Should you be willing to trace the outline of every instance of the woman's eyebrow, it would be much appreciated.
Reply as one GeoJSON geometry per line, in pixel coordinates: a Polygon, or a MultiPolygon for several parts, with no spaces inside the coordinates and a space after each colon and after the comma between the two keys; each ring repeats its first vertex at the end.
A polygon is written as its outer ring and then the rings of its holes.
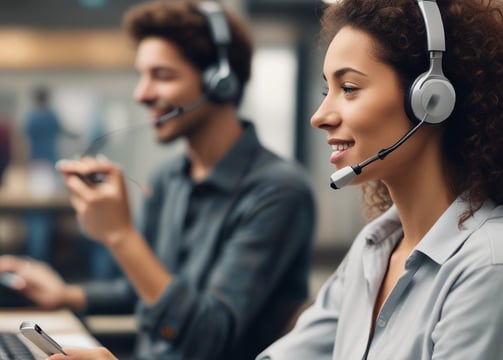
{"type": "Polygon", "coordinates": [[[349,72],[353,72],[362,76],[363,76],[367,77],[368,76],[364,73],[360,71],[350,67],[346,67],[339,69],[336,72],[335,70],[334,76],[337,78],[339,78],[343,76],[347,73],[349,72]]]}

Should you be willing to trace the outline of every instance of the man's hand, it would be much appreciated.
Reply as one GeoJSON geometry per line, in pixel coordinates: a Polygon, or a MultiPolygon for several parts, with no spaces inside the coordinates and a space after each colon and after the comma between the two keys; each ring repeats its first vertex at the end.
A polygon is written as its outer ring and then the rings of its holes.
{"type": "Polygon", "coordinates": [[[52,309],[67,305],[76,308],[83,306],[84,297],[75,303],[68,303],[68,299],[74,296],[75,289],[64,282],[60,275],[55,272],[52,268],[45,263],[24,257],[19,257],[8,255],[0,256],[0,273],[8,272],[14,274],[15,278],[12,284],[12,288],[18,291],[37,304],[42,308],[47,309],[52,309]]]}
{"type": "Polygon", "coordinates": [[[134,233],[134,228],[123,174],[121,169],[106,159],[86,157],[79,160],[65,160],[58,162],[57,168],[64,177],[65,183],[71,194],[71,203],[76,212],[79,221],[83,228],[90,237],[106,245],[113,245],[116,239],[123,239],[125,234],[134,233]],[[91,183],[81,180],[93,174],[102,174],[101,181],[97,183],[91,183]]]}

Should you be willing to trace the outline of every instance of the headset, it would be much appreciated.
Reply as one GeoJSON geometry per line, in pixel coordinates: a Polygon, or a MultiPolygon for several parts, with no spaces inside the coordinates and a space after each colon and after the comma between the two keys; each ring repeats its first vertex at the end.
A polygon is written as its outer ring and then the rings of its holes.
{"type": "Polygon", "coordinates": [[[415,0],[419,6],[425,24],[427,40],[427,48],[430,58],[430,65],[428,70],[420,75],[415,79],[405,97],[405,108],[409,117],[415,125],[392,146],[379,150],[377,154],[358,164],[347,166],[334,172],[330,177],[330,186],[334,189],[339,189],[351,183],[355,177],[361,173],[363,168],[377,160],[382,160],[390,153],[395,150],[414,134],[423,123],[438,124],[447,119],[455,108],[456,96],[455,89],[449,80],[444,76],[442,66],[442,57],[445,50],[445,37],[443,23],[438,5],[435,0],[415,0]]]}
{"type": "Polygon", "coordinates": [[[203,91],[209,100],[220,103],[225,102],[233,102],[239,97],[241,89],[240,83],[238,78],[231,68],[227,51],[231,41],[231,33],[223,9],[217,2],[211,1],[201,1],[196,7],[198,12],[205,17],[209,27],[212,41],[216,47],[218,59],[217,63],[207,68],[202,75],[202,85],[203,91]]]}
{"type": "Polygon", "coordinates": [[[450,81],[444,76],[442,68],[442,57],[445,50],[445,37],[443,23],[437,2],[434,0],[416,0],[421,11],[425,24],[427,39],[427,46],[430,57],[430,66],[428,70],[417,77],[410,88],[406,103],[406,107],[413,121],[419,121],[424,118],[426,123],[438,124],[442,122],[449,117],[455,107],[456,96],[454,88],[450,81]],[[433,103],[430,99],[434,99],[433,103]]]}
{"type": "Polygon", "coordinates": [[[216,45],[218,59],[217,63],[204,70],[201,79],[203,95],[197,99],[183,106],[176,107],[171,111],[161,116],[155,120],[155,125],[158,127],[175,118],[197,108],[208,100],[218,103],[233,102],[237,101],[241,93],[241,86],[238,78],[231,68],[229,60],[227,56],[227,48],[231,41],[231,36],[227,21],[223,10],[218,3],[211,1],[203,1],[196,6],[197,12],[204,16],[209,26],[212,42],[216,45]]]}

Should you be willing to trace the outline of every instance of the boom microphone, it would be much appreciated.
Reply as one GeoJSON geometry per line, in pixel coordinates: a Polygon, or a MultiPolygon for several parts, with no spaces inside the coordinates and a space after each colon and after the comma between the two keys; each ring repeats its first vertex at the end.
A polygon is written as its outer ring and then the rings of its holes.
{"type": "MultiPolygon", "coordinates": [[[[387,155],[395,150],[409,138],[412,134],[416,132],[425,121],[429,114],[427,111],[420,122],[412,128],[394,144],[390,147],[379,150],[376,155],[358,164],[347,166],[334,172],[330,177],[330,187],[334,189],[339,189],[347,185],[353,181],[355,177],[361,173],[364,167],[378,160],[383,160],[387,155]]],[[[435,100],[437,99],[430,99],[430,103],[435,100]]]]}
{"type": "Polygon", "coordinates": [[[161,116],[155,120],[155,126],[159,126],[174,118],[183,114],[196,108],[207,100],[207,99],[206,95],[202,95],[202,96],[195,100],[189,103],[188,105],[184,106],[177,107],[171,111],[161,116]]]}

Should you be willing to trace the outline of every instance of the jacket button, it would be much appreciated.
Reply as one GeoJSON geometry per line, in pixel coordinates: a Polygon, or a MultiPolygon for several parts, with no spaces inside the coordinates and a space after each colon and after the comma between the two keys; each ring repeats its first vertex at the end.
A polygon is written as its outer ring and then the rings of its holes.
{"type": "Polygon", "coordinates": [[[175,336],[175,329],[169,326],[166,326],[162,327],[160,332],[162,337],[166,338],[167,339],[173,339],[175,336]]]}

